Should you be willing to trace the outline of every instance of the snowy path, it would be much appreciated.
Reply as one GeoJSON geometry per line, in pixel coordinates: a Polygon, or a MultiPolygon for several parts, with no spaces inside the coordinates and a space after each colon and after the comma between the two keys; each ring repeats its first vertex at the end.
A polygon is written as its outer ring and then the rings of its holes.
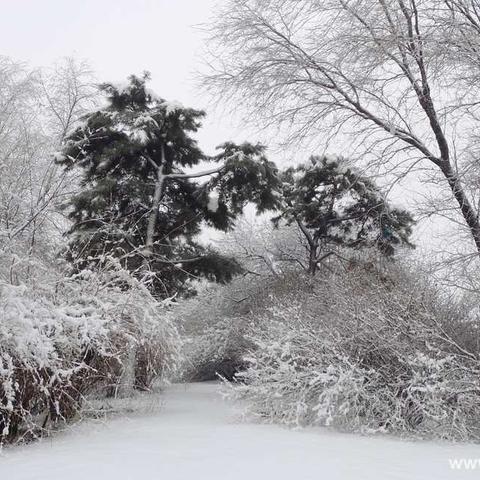
{"type": "Polygon", "coordinates": [[[366,438],[353,435],[338,434],[319,429],[303,431],[293,431],[274,426],[237,423],[235,411],[217,395],[218,386],[214,384],[193,384],[172,386],[164,396],[165,405],[157,411],[146,414],[111,420],[105,424],[87,423],[73,427],[72,431],[25,447],[9,449],[0,456],[0,480],[8,480],[217,480],[284,480],[332,480],[443,479],[480,478],[480,464],[476,471],[456,471],[449,468],[448,458],[480,457],[480,447],[406,442],[381,438],[366,438]]]}

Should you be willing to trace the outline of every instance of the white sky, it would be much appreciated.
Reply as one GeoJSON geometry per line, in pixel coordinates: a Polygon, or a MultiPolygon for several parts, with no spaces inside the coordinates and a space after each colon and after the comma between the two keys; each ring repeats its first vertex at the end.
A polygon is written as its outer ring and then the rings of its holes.
{"type": "Polygon", "coordinates": [[[0,54],[8,56],[15,60],[26,61],[32,66],[47,66],[64,56],[72,56],[89,61],[100,81],[124,81],[131,73],[140,74],[146,69],[152,73],[151,88],[159,95],[169,100],[178,100],[187,106],[206,109],[209,114],[198,137],[201,145],[208,153],[212,153],[215,146],[227,140],[258,140],[247,136],[239,127],[235,128],[228,115],[214,115],[206,100],[199,97],[194,74],[201,66],[202,32],[198,26],[207,22],[218,0],[0,0],[0,54]]]}

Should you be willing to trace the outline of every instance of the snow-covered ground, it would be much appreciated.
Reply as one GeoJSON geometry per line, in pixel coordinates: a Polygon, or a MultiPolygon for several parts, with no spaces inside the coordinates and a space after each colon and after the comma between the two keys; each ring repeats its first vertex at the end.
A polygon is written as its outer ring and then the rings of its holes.
{"type": "Polygon", "coordinates": [[[240,423],[235,409],[218,395],[218,385],[211,383],[171,386],[163,396],[161,408],[155,408],[124,418],[116,418],[104,423],[88,422],[75,426],[70,431],[31,445],[4,450],[0,457],[0,479],[17,480],[208,480],[271,480],[330,480],[443,479],[480,478],[480,460],[475,470],[453,470],[449,464],[449,459],[480,458],[480,447],[472,445],[453,445],[429,442],[412,442],[335,433],[322,429],[314,429],[295,431],[271,425],[240,423]]]}

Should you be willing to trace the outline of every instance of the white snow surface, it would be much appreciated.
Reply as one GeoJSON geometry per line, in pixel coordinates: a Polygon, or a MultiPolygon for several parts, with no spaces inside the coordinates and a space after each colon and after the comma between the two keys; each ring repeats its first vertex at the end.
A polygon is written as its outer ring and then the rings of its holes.
{"type": "Polygon", "coordinates": [[[162,106],[165,107],[166,114],[168,115],[172,113],[174,113],[178,110],[182,110],[184,107],[182,103],[178,101],[174,100],[175,101],[166,101],[162,103],[162,106]]]}
{"type": "Polygon", "coordinates": [[[214,191],[212,191],[211,193],[210,191],[207,207],[208,210],[214,213],[218,211],[219,205],[219,196],[218,192],[214,191]]]}
{"type": "Polygon", "coordinates": [[[0,478],[12,480],[206,480],[284,480],[351,480],[374,480],[401,479],[410,480],[479,478],[480,470],[451,470],[448,458],[480,458],[479,446],[426,442],[412,442],[382,437],[366,437],[332,432],[326,429],[289,430],[278,426],[240,422],[239,411],[219,395],[219,385],[215,383],[172,385],[162,396],[160,408],[103,422],[88,421],[72,427],[69,431],[30,445],[5,449],[0,457],[0,478]]]}

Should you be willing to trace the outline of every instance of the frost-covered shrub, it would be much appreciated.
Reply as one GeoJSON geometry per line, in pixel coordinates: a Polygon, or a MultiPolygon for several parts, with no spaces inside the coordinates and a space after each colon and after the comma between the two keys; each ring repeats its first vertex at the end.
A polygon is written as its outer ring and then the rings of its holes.
{"type": "Polygon", "coordinates": [[[16,286],[0,279],[0,443],[35,437],[61,420],[65,421],[77,415],[85,396],[93,391],[113,395],[133,387],[149,388],[151,382],[175,367],[178,344],[176,331],[169,319],[169,312],[155,301],[144,287],[118,267],[102,273],[85,271],[80,275],[66,279],[58,278],[58,282],[26,283],[16,286]]]}
{"type": "Polygon", "coordinates": [[[205,381],[218,379],[219,376],[232,381],[236,374],[245,369],[246,365],[244,359],[246,352],[253,347],[251,343],[244,335],[248,329],[248,319],[244,317],[227,317],[213,325],[208,327],[200,334],[186,339],[184,347],[185,357],[183,368],[183,378],[190,381],[205,381]]]}
{"type": "Polygon", "coordinates": [[[180,377],[190,381],[216,380],[219,376],[231,380],[236,373],[245,369],[244,355],[253,347],[248,335],[249,331],[253,328],[252,324],[269,301],[269,297],[275,289],[275,284],[285,283],[285,280],[279,281],[268,275],[256,276],[247,275],[234,279],[230,284],[210,286],[201,291],[197,297],[180,303],[175,310],[175,319],[183,338],[183,363],[180,369],[180,377]]]}
{"type": "Polygon", "coordinates": [[[315,280],[298,277],[297,290],[286,295],[273,297],[269,311],[251,332],[251,340],[255,346],[248,357],[249,368],[239,375],[244,382],[232,390],[234,396],[246,398],[250,414],[265,419],[292,425],[326,425],[349,431],[402,433],[454,439],[480,439],[480,371],[479,352],[462,332],[468,329],[478,332],[479,323],[471,320],[465,325],[454,309],[443,305],[424,281],[394,267],[381,274],[363,264],[344,271],[326,274],[315,280]]]}
{"type": "Polygon", "coordinates": [[[23,434],[28,434],[46,425],[49,417],[54,422],[61,416],[67,418],[73,414],[72,408],[78,401],[78,395],[82,393],[79,383],[83,377],[88,377],[91,368],[87,359],[93,351],[97,357],[112,354],[103,348],[106,344],[107,330],[104,322],[94,307],[71,305],[59,308],[52,302],[44,298],[36,298],[23,286],[14,286],[2,284],[0,295],[0,400],[0,429],[2,438],[9,440],[23,434]]]}

